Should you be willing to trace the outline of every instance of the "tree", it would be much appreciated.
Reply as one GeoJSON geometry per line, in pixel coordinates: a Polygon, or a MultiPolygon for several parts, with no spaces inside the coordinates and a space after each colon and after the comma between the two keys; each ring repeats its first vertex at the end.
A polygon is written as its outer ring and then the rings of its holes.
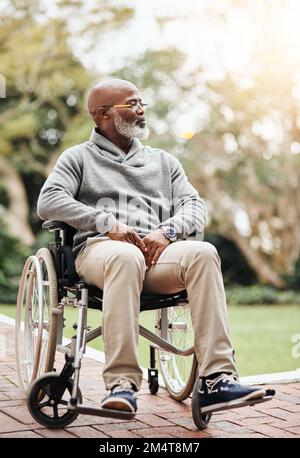
{"type": "Polygon", "coordinates": [[[71,46],[72,33],[69,26],[68,17],[76,9],[78,15],[84,11],[86,19],[83,26],[89,30],[90,38],[98,37],[109,28],[120,27],[128,21],[132,15],[132,9],[125,7],[112,5],[108,2],[101,2],[100,14],[93,15],[94,6],[88,7],[82,1],[61,1],[57,3],[55,14],[50,16],[42,1],[36,0],[11,1],[1,10],[0,26],[0,74],[5,76],[6,84],[6,99],[0,99],[0,217],[8,226],[11,234],[19,238],[27,245],[34,243],[35,203],[42,180],[47,177],[59,154],[68,146],[86,140],[90,127],[90,122],[85,107],[85,93],[96,75],[87,71],[74,53],[71,46]]]}
{"type": "Polygon", "coordinates": [[[148,117],[152,128],[151,143],[176,154],[184,165],[191,180],[208,202],[211,218],[210,231],[234,243],[238,248],[261,283],[266,283],[280,288],[286,285],[284,277],[292,272],[300,251],[300,234],[298,227],[300,212],[299,164],[300,160],[300,108],[297,87],[297,69],[295,62],[283,61],[281,47],[276,45],[271,35],[273,54],[268,53],[272,45],[266,42],[265,47],[253,61],[253,67],[246,76],[228,72],[219,81],[204,81],[202,68],[196,69],[192,73],[183,75],[184,56],[175,49],[149,51],[126,67],[115,74],[132,80],[142,89],[145,100],[150,101],[151,107],[148,117]],[[195,129],[180,136],[175,124],[187,110],[193,112],[195,129]],[[278,61],[283,64],[279,72],[278,61]],[[194,107],[200,107],[198,114],[194,107]]]}
{"type": "MultiPolygon", "coordinates": [[[[259,44],[251,58],[248,68],[239,74],[228,71],[222,80],[207,83],[204,95],[198,100],[208,107],[208,118],[200,125],[192,138],[186,142],[185,149],[190,153],[186,160],[189,164],[189,171],[196,185],[209,202],[212,219],[211,229],[235,243],[257,275],[260,282],[283,288],[286,284],[284,277],[292,272],[300,251],[300,233],[298,227],[300,215],[300,112],[298,59],[283,48],[281,35],[277,33],[278,22],[273,22],[265,32],[264,40],[259,44]]],[[[277,2],[272,6],[275,17],[280,19],[280,8],[285,8],[282,3],[277,2]]],[[[268,25],[266,10],[260,21],[268,25]]]]}

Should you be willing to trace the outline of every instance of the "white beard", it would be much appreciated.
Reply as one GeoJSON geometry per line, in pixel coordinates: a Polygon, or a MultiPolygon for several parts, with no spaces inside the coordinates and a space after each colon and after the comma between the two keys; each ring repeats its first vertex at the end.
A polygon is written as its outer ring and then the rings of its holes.
{"type": "Polygon", "coordinates": [[[114,121],[115,127],[118,132],[125,137],[130,139],[133,138],[137,138],[141,140],[144,140],[148,138],[150,132],[148,126],[142,127],[136,124],[129,123],[123,120],[117,111],[115,114],[114,121]]]}

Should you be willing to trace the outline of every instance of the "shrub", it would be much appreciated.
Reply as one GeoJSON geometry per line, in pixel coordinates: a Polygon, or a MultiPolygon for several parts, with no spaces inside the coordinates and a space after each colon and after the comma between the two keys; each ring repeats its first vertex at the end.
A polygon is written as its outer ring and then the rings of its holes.
{"type": "Polygon", "coordinates": [[[226,288],[226,295],[228,303],[232,305],[245,305],[268,304],[300,304],[300,293],[295,291],[289,290],[282,291],[268,286],[253,285],[248,287],[234,286],[226,288]]]}
{"type": "Polygon", "coordinates": [[[9,234],[4,224],[0,223],[0,302],[5,303],[12,303],[16,301],[20,277],[25,259],[29,255],[30,249],[22,245],[20,241],[10,235],[9,234]]]}

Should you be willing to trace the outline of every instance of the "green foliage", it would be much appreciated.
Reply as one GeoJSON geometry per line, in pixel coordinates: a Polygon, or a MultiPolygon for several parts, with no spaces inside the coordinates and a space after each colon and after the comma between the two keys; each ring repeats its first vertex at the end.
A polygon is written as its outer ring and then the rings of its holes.
{"type": "MultiPolygon", "coordinates": [[[[223,235],[220,244],[225,283],[235,282],[250,284],[257,281],[276,284],[273,277],[282,278],[295,262],[294,253],[299,253],[299,238],[297,234],[297,191],[299,180],[299,154],[291,154],[291,145],[299,140],[299,106],[292,93],[298,75],[287,66],[282,65],[282,73],[268,63],[267,54],[256,53],[247,73],[250,84],[245,85],[242,74],[226,71],[223,78],[208,82],[206,73],[201,67],[190,72],[185,70],[185,56],[176,48],[149,50],[121,67],[112,75],[133,81],[142,92],[150,107],[147,116],[152,133],[149,145],[167,150],[180,158],[190,179],[209,204],[213,232],[223,235]],[[240,209],[247,214],[251,231],[240,242],[234,218],[240,209]],[[179,125],[183,114],[195,122],[191,129],[191,136],[181,136],[179,125]],[[276,135],[265,135],[270,126],[282,134],[283,141],[276,142],[276,135]],[[269,270],[275,275],[264,277],[269,270]],[[247,263],[257,270],[255,274],[247,263]],[[243,250],[243,256],[236,246],[243,250]]],[[[77,39],[88,53],[95,50],[104,34],[124,28],[134,16],[134,9],[113,2],[101,0],[91,4],[82,0],[59,0],[50,16],[44,2],[37,0],[10,0],[0,14],[0,73],[6,76],[7,98],[0,101],[0,157],[10,162],[26,189],[26,195],[30,209],[27,225],[37,233],[40,225],[35,213],[36,200],[41,185],[53,166],[58,155],[69,146],[85,141],[89,135],[92,123],[85,109],[86,90],[95,76],[84,67],[73,50],[77,39]]],[[[21,206],[22,202],[11,202],[12,196],[0,182],[0,209],[21,206]]],[[[287,280],[291,287],[298,288],[300,274],[295,271],[294,277],[287,280]]],[[[274,47],[274,58],[281,63],[282,57],[274,47]]],[[[22,213],[27,214],[25,204],[22,213]]]]}
{"type": "Polygon", "coordinates": [[[221,264],[224,283],[225,285],[238,284],[245,286],[247,286],[258,283],[255,273],[248,264],[247,261],[238,248],[233,242],[217,234],[206,231],[204,237],[205,241],[212,243],[217,249],[221,260],[221,264]]]}
{"type": "Polygon", "coordinates": [[[17,239],[10,236],[4,224],[0,222],[0,302],[10,303],[16,301],[18,288],[24,262],[26,258],[30,253],[30,249],[24,247],[17,239]]]}
{"type": "Polygon", "coordinates": [[[295,290],[299,291],[300,289],[300,257],[299,257],[296,262],[294,266],[294,269],[292,274],[286,275],[284,277],[289,287],[295,290]]]}
{"type": "Polygon", "coordinates": [[[226,288],[226,294],[227,300],[230,305],[252,305],[275,304],[280,304],[284,305],[289,304],[300,304],[300,294],[292,290],[280,291],[274,288],[265,286],[255,285],[247,287],[235,286],[226,288]]]}
{"type": "Polygon", "coordinates": [[[177,104],[191,91],[191,85],[187,82],[179,81],[179,72],[185,61],[185,57],[183,53],[173,47],[168,49],[152,50],[146,50],[145,53],[132,60],[124,66],[114,72],[112,76],[132,81],[139,89],[149,107],[147,114],[147,121],[151,129],[151,137],[147,140],[147,144],[154,147],[164,149],[170,152],[175,151],[177,143],[176,136],[170,127],[170,123],[172,115],[177,108],[177,104]]]}

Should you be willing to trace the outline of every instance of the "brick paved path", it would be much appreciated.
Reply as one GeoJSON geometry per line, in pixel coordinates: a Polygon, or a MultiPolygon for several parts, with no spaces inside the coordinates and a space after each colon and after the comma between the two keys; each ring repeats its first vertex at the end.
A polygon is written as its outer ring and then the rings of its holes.
{"type": "MultiPolygon", "coordinates": [[[[257,405],[214,414],[207,429],[201,432],[196,429],[191,417],[191,403],[190,399],[182,403],[178,403],[170,398],[165,390],[161,388],[156,396],[149,394],[147,383],[143,382],[142,390],[138,393],[138,413],[134,421],[128,421],[81,415],[68,428],[57,430],[47,429],[34,421],[27,410],[24,393],[18,386],[14,357],[13,327],[0,322],[0,341],[5,343],[6,351],[0,350],[0,437],[27,437],[31,438],[50,437],[68,437],[123,438],[152,437],[175,438],[226,437],[282,437],[293,438],[300,437],[300,383],[281,384],[271,386],[277,389],[277,395],[273,401],[257,405]]],[[[101,376],[101,364],[91,359],[84,357],[80,385],[85,400],[93,405],[101,400],[106,393],[101,376]]]]}

